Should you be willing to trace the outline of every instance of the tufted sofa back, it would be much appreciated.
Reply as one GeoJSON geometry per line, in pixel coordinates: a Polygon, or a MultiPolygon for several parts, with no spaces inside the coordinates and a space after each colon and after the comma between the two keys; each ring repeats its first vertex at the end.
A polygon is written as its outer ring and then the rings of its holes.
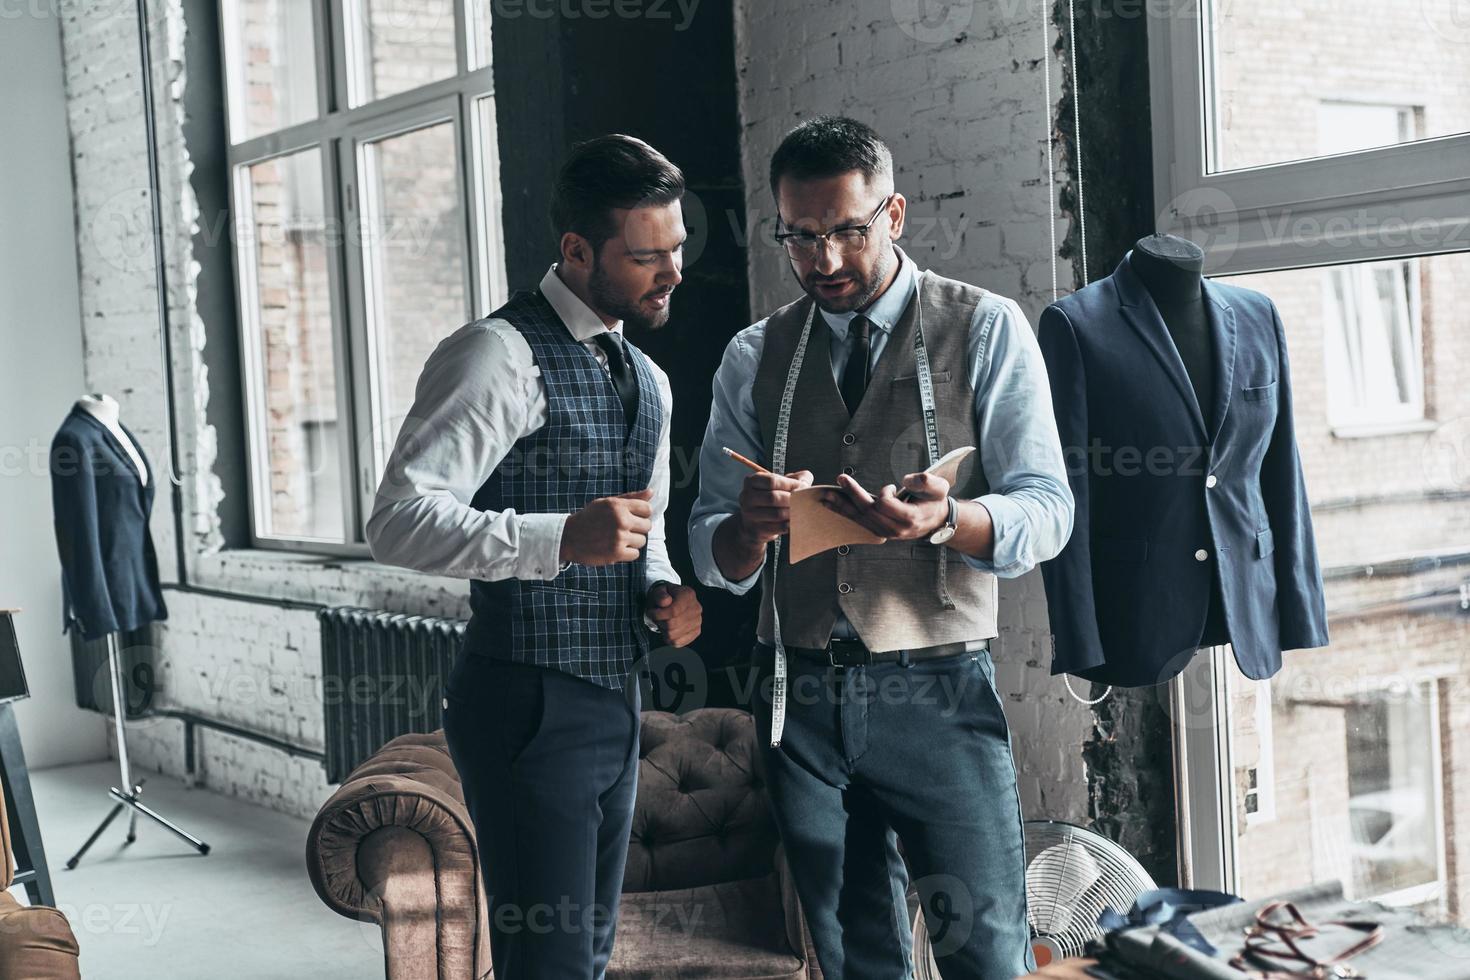
{"type": "Polygon", "coordinates": [[[681,889],[763,876],[771,873],[778,839],[757,764],[755,726],[749,713],[708,707],[680,715],[646,710],[642,715],[639,780],[623,892],[643,892],[681,889]]]}

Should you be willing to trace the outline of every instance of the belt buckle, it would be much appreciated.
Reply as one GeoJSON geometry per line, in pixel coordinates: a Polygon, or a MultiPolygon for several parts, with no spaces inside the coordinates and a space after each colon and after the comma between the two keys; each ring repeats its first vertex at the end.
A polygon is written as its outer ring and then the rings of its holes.
{"type": "Polygon", "coordinates": [[[830,666],[838,668],[842,668],[867,665],[871,663],[871,653],[860,640],[834,638],[830,640],[826,650],[830,666]]]}

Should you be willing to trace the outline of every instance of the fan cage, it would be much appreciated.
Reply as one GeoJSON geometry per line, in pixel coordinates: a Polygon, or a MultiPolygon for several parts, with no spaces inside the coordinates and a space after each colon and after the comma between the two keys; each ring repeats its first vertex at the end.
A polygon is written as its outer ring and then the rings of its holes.
{"type": "MultiPolygon", "coordinates": [[[[1100,834],[1066,821],[1032,820],[1023,823],[1026,858],[1027,915],[1038,966],[1070,956],[1082,956],[1088,943],[1102,936],[1096,920],[1107,906],[1125,915],[1140,893],[1158,887],[1143,867],[1121,846],[1100,834]]],[[[915,916],[913,947],[917,980],[940,980],[922,913],[915,916]]]]}

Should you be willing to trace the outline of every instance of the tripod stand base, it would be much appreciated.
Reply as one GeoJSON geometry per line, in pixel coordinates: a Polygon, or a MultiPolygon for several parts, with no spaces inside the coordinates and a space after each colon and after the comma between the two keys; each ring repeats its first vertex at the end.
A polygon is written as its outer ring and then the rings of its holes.
{"type": "MultiPolygon", "coordinates": [[[[108,793],[117,803],[79,850],[65,863],[66,870],[73,870],[87,851],[125,807],[130,807],[130,821],[135,821],[138,813],[150,818],[190,844],[202,855],[208,855],[211,846],[183,830],[141,802],[139,796],[142,780],[132,793],[124,793],[115,787],[109,787],[108,793]]],[[[136,839],[136,831],[131,826],[125,843],[133,843],[136,839]]]]}
{"type": "Polygon", "coordinates": [[[123,785],[131,787],[131,792],[124,792],[115,787],[109,787],[109,794],[117,803],[79,850],[65,864],[67,870],[73,870],[87,851],[125,807],[129,808],[129,826],[126,843],[133,843],[136,839],[136,824],[138,813],[148,817],[191,845],[202,855],[208,855],[210,848],[208,844],[189,834],[141,802],[140,796],[143,779],[133,782],[128,758],[125,725],[125,705],[123,695],[123,680],[116,632],[107,636],[110,681],[112,688],[113,713],[119,766],[123,785]]]}

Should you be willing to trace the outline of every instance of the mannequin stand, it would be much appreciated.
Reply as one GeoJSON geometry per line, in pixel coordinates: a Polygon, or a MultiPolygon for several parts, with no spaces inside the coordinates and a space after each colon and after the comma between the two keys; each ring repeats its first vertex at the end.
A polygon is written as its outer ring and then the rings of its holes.
{"type": "Polygon", "coordinates": [[[136,841],[137,814],[142,813],[196,848],[201,855],[209,854],[210,846],[181,829],[164,817],[142,803],[139,798],[143,780],[133,783],[126,746],[125,711],[123,692],[123,679],[116,632],[107,636],[108,657],[118,758],[122,785],[129,788],[129,792],[124,792],[115,787],[109,787],[109,794],[117,803],[83,845],[66,863],[67,870],[73,870],[87,851],[125,807],[129,807],[129,826],[125,844],[136,841]]]}

